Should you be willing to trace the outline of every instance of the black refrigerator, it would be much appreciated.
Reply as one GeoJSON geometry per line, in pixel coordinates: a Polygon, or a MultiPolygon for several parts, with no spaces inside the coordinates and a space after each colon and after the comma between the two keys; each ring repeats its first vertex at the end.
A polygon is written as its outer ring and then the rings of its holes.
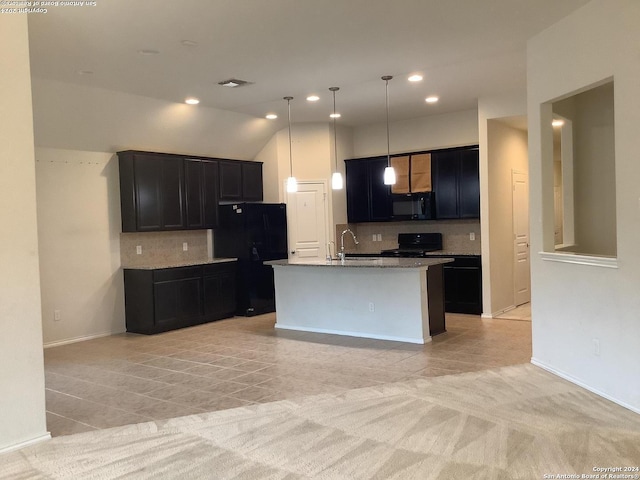
{"type": "Polygon", "coordinates": [[[273,270],[271,266],[263,265],[264,261],[288,258],[286,208],[286,204],[243,203],[219,205],[219,227],[213,232],[214,256],[219,257],[234,257],[238,258],[236,315],[251,316],[275,311],[275,296],[273,270]]]}

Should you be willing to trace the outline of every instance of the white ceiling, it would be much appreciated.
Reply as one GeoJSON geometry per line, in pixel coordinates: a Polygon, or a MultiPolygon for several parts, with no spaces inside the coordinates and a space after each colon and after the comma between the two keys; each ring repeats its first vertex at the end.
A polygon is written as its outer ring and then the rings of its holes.
{"type": "Polygon", "coordinates": [[[332,108],[329,86],[340,86],[336,104],[342,115],[340,122],[352,126],[385,121],[383,74],[396,77],[389,84],[391,121],[475,108],[479,96],[526,90],[526,40],[589,1],[585,0],[302,0],[98,0],[95,7],[49,7],[46,14],[30,14],[29,21],[32,74],[37,77],[97,87],[178,102],[191,95],[200,98],[202,105],[262,117],[271,111],[280,115],[278,122],[286,122],[286,103],[281,97],[293,95],[292,118],[294,122],[327,121],[332,108]],[[217,86],[217,82],[233,77],[253,82],[250,86],[233,89],[217,86]],[[407,81],[408,74],[422,73],[425,80],[414,85],[407,81]],[[440,96],[440,103],[428,106],[423,99],[432,93],[440,96]],[[322,98],[312,105],[304,98],[313,92],[322,98]],[[142,49],[157,49],[158,55],[140,55],[142,49]],[[183,40],[197,42],[196,46],[183,46],[183,40]],[[78,74],[87,70],[94,74],[78,74]]]}

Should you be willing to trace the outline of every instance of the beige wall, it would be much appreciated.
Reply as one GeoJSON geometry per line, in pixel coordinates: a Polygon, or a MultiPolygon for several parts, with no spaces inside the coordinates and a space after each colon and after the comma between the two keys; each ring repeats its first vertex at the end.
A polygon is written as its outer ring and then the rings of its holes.
{"type": "Polygon", "coordinates": [[[496,315],[515,306],[514,293],[514,253],[513,230],[512,171],[528,173],[527,133],[498,120],[489,120],[487,124],[488,140],[488,196],[490,215],[489,219],[490,253],[491,315],[496,315]]]}
{"type": "MultiPolygon", "coordinates": [[[[390,147],[391,153],[399,153],[441,148],[478,144],[478,121],[477,110],[466,111],[437,115],[395,122],[390,123],[390,147]]],[[[386,133],[386,123],[379,123],[354,128],[353,139],[353,150],[355,158],[387,154],[386,133]]]]}
{"type": "Polygon", "coordinates": [[[33,78],[34,123],[36,146],[73,150],[115,153],[121,150],[131,149],[207,156],[248,160],[253,158],[263,147],[275,132],[275,124],[268,120],[237,113],[201,106],[194,106],[101,89],[33,78]]]}
{"type": "Polygon", "coordinates": [[[108,153],[84,152],[68,150],[36,148],[37,197],[42,301],[43,334],[45,345],[77,339],[82,339],[124,331],[124,301],[122,272],[120,268],[119,233],[121,229],[119,196],[118,165],[116,156],[108,153]],[[54,322],[54,310],[60,310],[61,320],[54,322]]]}
{"type": "Polygon", "coordinates": [[[27,22],[27,15],[0,15],[0,102],[3,114],[3,124],[0,130],[0,259],[0,321],[2,332],[0,339],[0,383],[2,390],[0,401],[0,453],[46,438],[43,355],[40,309],[40,283],[39,278],[33,128],[27,22]]]}
{"type": "Polygon", "coordinates": [[[637,156],[637,139],[640,122],[640,63],[629,59],[637,59],[640,40],[640,3],[635,0],[595,0],[530,40],[528,46],[528,92],[531,205],[533,352],[532,362],[640,413],[640,350],[637,345],[640,334],[638,315],[640,308],[640,251],[637,246],[640,235],[639,183],[640,167],[637,156]],[[552,132],[547,127],[551,120],[551,102],[612,77],[615,82],[615,117],[617,269],[545,260],[536,252],[553,251],[554,235],[552,132]],[[599,354],[594,349],[594,339],[599,343],[599,354]]]}

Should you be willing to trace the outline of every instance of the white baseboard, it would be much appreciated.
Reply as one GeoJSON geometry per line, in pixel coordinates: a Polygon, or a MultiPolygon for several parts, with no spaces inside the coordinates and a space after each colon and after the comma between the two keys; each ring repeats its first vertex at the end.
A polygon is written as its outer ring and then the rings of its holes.
{"type": "Polygon", "coordinates": [[[560,377],[585,389],[593,393],[617,404],[636,413],[640,414],[640,408],[630,405],[625,402],[615,398],[588,385],[568,374],[546,364],[532,357],[531,359],[531,363],[551,373],[560,377]]]}
{"type": "Polygon", "coordinates": [[[125,331],[117,331],[113,332],[105,332],[97,334],[77,337],[75,337],[68,339],[51,342],[44,343],[44,349],[49,348],[76,343],[84,341],[113,335],[118,334],[125,333],[125,331]]]}
{"type": "Polygon", "coordinates": [[[36,444],[46,441],[51,439],[51,435],[50,432],[46,432],[46,434],[41,435],[32,439],[25,441],[0,449],[0,455],[14,451],[36,444]]]}
{"type": "Polygon", "coordinates": [[[274,328],[278,329],[309,332],[317,333],[330,334],[363,338],[369,338],[373,339],[386,340],[417,344],[425,344],[430,342],[433,340],[430,336],[426,339],[418,338],[399,337],[356,332],[342,331],[329,329],[315,328],[296,326],[288,326],[276,323],[274,328]]]}

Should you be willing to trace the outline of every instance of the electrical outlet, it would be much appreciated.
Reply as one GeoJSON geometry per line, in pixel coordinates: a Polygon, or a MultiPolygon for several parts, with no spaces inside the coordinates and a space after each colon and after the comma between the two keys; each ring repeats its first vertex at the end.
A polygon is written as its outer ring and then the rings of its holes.
{"type": "Polygon", "coordinates": [[[471,232],[469,235],[469,237],[471,241],[475,241],[475,232],[471,232]]]}
{"type": "Polygon", "coordinates": [[[137,255],[141,255],[142,253],[142,247],[143,246],[140,245],[136,246],[136,253],[137,255]]]}
{"type": "Polygon", "coordinates": [[[600,346],[599,339],[593,339],[593,343],[594,355],[599,356],[600,354],[600,346]]]}
{"type": "Polygon", "coordinates": [[[373,302],[369,302],[369,310],[370,312],[374,312],[375,310],[375,306],[373,302]]]}
{"type": "Polygon", "coordinates": [[[54,321],[60,321],[61,319],[61,311],[56,309],[55,311],[54,309],[54,321]]]}
{"type": "Polygon", "coordinates": [[[188,244],[187,242],[183,242],[182,247],[183,251],[188,251],[188,244]]]}
{"type": "Polygon", "coordinates": [[[372,234],[372,241],[375,242],[376,240],[376,234],[372,234]]]}
{"type": "Polygon", "coordinates": [[[382,236],[381,234],[377,234],[377,241],[382,241],[382,236]]]}

